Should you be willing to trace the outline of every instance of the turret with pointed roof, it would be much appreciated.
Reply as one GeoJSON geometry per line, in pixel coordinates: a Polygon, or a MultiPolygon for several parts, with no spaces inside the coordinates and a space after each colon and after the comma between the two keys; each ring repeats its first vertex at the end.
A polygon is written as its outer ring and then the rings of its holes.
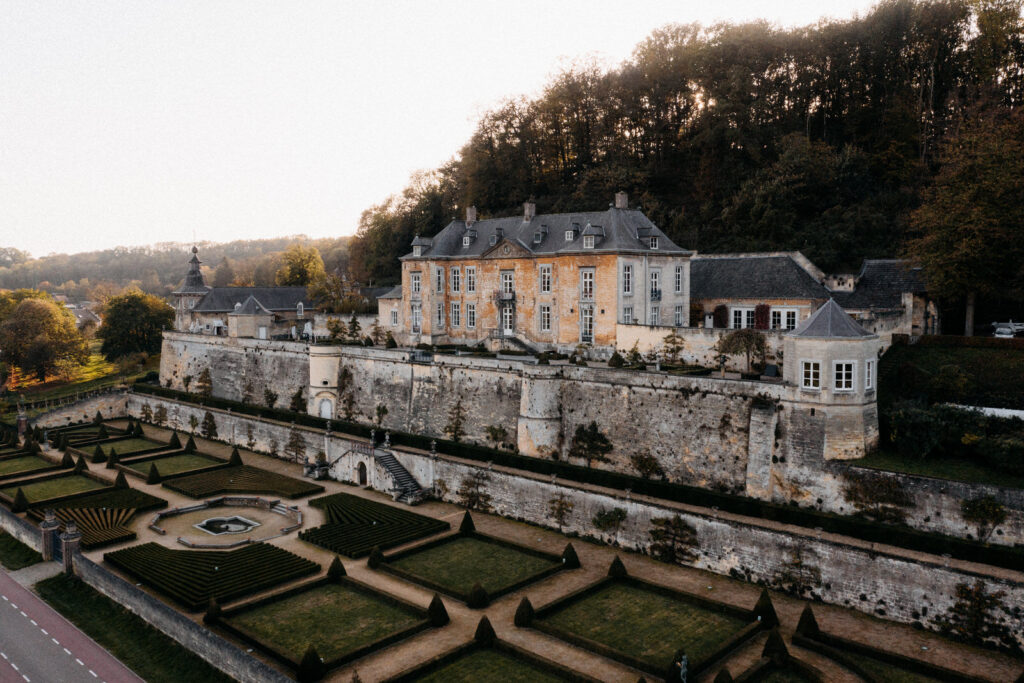
{"type": "Polygon", "coordinates": [[[191,321],[191,312],[199,300],[206,295],[211,288],[206,285],[201,269],[201,262],[198,257],[198,247],[192,246],[192,257],[189,262],[188,270],[182,285],[171,294],[175,297],[176,316],[175,321],[175,329],[180,331],[188,328],[191,321]]]}

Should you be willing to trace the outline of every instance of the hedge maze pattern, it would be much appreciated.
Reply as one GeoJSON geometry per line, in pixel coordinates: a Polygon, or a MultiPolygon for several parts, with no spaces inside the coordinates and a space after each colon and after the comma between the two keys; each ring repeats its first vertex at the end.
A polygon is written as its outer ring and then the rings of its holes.
{"type": "Polygon", "coordinates": [[[317,573],[321,565],[266,543],[259,543],[231,551],[207,551],[173,550],[155,543],[146,543],[106,554],[105,559],[118,568],[180,603],[192,612],[206,607],[211,598],[223,603],[262,591],[283,583],[317,573]]]}
{"type": "Polygon", "coordinates": [[[164,483],[164,487],[193,498],[205,498],[216,495],[241,493],[273,495],[292,499],[323,492],[325,488],[315,484],[247,465],[240,465],[175,478],[164,483]]]}
{"type": "Polygon", "coordinates": [[[309,501],[310,505],[324,510],[327,521],[324,525],[300,532],[301,539],[347,557],[356,558],[368,555],[375,546],[386,549],[451,529],[449,523],[414,513],[407,510],[383,504],[348,494],[340,493],[309,501]]]}
{"type": "MultiPolygon", "coordinates": [[[[166,501],[141,491],[130,489],[113,489],[62,502],[55,510],[55,514],[64,529],[68,521],[74,521],[82,535],[81,546],[87,549],[133,540],[137,537],[135,532],[128,528],[129,523],[136,513],[162,508],[168,505],[166,501]]],[[[44,507],[38,506],[29,510],[29,516],[38,522],[44,518],[44,507]]]]}

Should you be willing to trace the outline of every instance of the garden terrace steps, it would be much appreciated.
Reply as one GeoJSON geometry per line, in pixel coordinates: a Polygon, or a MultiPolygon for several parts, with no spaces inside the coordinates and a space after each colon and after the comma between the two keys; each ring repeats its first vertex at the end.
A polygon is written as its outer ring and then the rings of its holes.
{"type": "Polygon", "coordinates": [[[418,500],[422,493],[421,487],[412,475],[398,461],[392,453],[374,448],[374,457],[391,475],[400,493],[396,499],[398,502],[409,503],[418,500]]]}

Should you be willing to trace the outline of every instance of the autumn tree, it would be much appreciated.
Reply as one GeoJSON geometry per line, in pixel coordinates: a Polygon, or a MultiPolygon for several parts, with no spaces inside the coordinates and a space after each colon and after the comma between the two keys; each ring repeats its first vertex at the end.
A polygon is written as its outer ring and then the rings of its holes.
{"type": "Polygon", "coordinates": [[[323,260],[317,248],[296,243],[290,246],[281,257],[281,264],[275,275],[275,283],[280,286],[308,286],[318,280],[326,278],[323,260]]]}
{"type": "Polygon", "coordinates": [[[724,355],[746,355],[746,371],[751,373],[751,364],[753,355],[763,360],[766,353],[766,345],[764,333],[751,328],[745,328],[732,331],[721,338],[715,346],[715,350],[724,355]]]}
{"type": "Polygon", "coordinates": [[[21,301],[0,325],[0,356],[5,362],[18,367],[25,372],[33,372],[40,381],[45,381],[47,375],[62,367],[76,366],[85,362],[89,356],[87,343],[77,329],[74,318],[68,311],[51,300],[29,298],[21,301]]]}
{"type": "Polygon", "coordinates": [[[103,340],[101,351],[109,360],[135,353],[159,353],[161,349],[162,331],[173,327],[174,311],[166,302],[155,296],[136,290],[132,290],[107,300],[102,324],[96,335],[103,340]]]}

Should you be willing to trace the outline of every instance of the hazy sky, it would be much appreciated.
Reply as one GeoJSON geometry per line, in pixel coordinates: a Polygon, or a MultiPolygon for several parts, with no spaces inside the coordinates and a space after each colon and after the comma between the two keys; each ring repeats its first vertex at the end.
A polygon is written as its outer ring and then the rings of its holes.
{"type": "Polygon", "coordinates": [[[403,188],[413,170],[434,168],[452,156],[469,137],[479,114],[506,97],[537,93],[565,60],[593,54],[611,66],[623,60],[652,29],[673,22],[766,19],[782,25],[809,24],[823,15],[845,18],[874,4],[865,0],[667,2],[424,0],[403,2],[201,1],[51,2],[40,0],[0,0],[0,246],[15,246],[37,255],[191,239],[222,241],[303,233],[319,237],[354,233],[361,211],[403,188]]]}

